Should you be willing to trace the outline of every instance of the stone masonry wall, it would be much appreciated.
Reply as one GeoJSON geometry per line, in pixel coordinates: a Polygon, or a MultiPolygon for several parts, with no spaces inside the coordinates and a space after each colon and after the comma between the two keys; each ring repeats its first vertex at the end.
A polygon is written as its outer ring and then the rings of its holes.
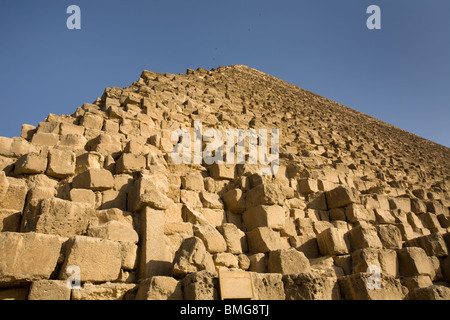
{"type": "Polygon", "coordinates": [[[20,138],[0,137],[0,299],[176,299],[180,300],[219,299],[218,269],[223,268],[252,272],[256,299],[450,299],[450,186],[449,149],[426,140],[282,81],[245,66],[229,66],[209,71],[201,68],[177,75],[144,71],[137,82],[126,88],[106,88],[101,98],[80,107],[71,115],[50,115],[36,127],[23,124],[20,138]],[[261,175],[261,164],[174,164],[170,154],[178,141],[171,141],[172,131],[183,127],[194,135],[194,121],[201,121],[204,129],[280,129],[280,167],[275,176],[261,175]],[[370,289],[373,267],[379,271],[379,287],[370,289]],[[78,275],[80,288],[66,285],[78,275]]]}

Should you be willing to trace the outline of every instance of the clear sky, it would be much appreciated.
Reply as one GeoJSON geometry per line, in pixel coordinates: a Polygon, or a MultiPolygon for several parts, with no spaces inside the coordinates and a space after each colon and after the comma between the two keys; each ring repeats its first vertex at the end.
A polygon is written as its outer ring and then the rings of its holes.
{"type": "Polygon", "coordinates": [[[208,69],[234,64],[243,64],[267,73],[418,135],[446,146],[450,148],[450,0],[444,0],[227,0],[145,0],[70,0],[44,0],[40,1],[0,0],[0,136],[19,136],[22,123],[36,125],[50,114],[72,114],[76,108],[101,96],[105,87],[125,87],[137,80],[143,69],[159,72],[184,73],[189,68],[202,67],[208,69]],[[381,30],[370,30],[366,27],[367,7],[373,4],[381,7],[381,30]],[[73,4],[81,8],[81,30],[70,30],[66,27],[67,7],[73,4]]]}

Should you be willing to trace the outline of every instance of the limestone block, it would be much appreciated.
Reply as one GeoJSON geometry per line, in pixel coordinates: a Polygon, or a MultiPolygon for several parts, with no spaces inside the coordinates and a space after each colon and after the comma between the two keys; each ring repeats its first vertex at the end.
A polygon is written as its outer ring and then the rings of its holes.
{"type": "Polygon", "coordinates": [[[44,279],[48,279],[55,269],[59,258],[63,239],[57,236],[37,233],[28,233],[0,232],[0,284],[7,284],[9,285],[26,281],[34,281],[44,279]]]}
{"type": "Polygon", "coordinates": [[[283,205],[285,199],[285,195],[280,185],[276,184],[260,184],[247,192],[246,199],[246,209],[260,205],[275,205],[273,204],[283,205]]]}
{"type": "Polygon", "coordinates": [[[339,186],[334,189],[326,192],[325,192],[327,204],[329,209],[337,208],[340,207],[344,207],[352,203],[359,203],[359,197],[357,192],[355,189],[349,188],[343,186],[339,186]]]}
{"type": "Polygon", "coordinates": [[[88,141],[83,135],[79,134],[64,134],[66,135],[61,135],[59,138],[58,148],[68,149],[74,151],[79,150],[83,150],[85,147],[88,141]]]}
{"type": "Polygon", "coordinates": [[[97,222],[96,212],[90,205],[83,203],[69,201],[56,198],[49,198],[40,200],[30,206],[24,214],[24,222],[23,231],[28,232],[35,232],[58,235],[66,237],[85,234],[88,226],[97,222]]]}
{"type": "Polygon", "coordinates": [[[378,235],[381,242],[384,248],[391,249],[398,249],[402,248],[402,238],[400,229],[397,226],[393,225],[380,225],[376,227],[377,229],[378,235]]]}
{"type": "Polygon", "coordinates": [[[258,227],[246,233],[247,235],[247,239],[250,253],[263,253],[280,249],[281,247],[281,241],[279,233],[275,231],[268,227],[258,227]]]}
{"type": "Polygon", "coordinates": [[[254,273],[252,275],[254,287],[255,296],[255,300],[285,300],[286,296],[282,279],[283,275],[278,273],[254,273]]]}
{"type": "Polygon", "coordinates": [[[308,195],[308,199],[307,208],[311,209],[324,211],[328,210],[325,194],[326,193],[320,192],[314,192],[316,193],[311,193],[308,195]]]}
{"type": "Polygon", "coordinates": [[[87,147],[89,151],[94,151],[104,156],[110,155],[115,156],[119,154],[122,150],[122,145],[118,136],[109,134],[101,134],[88,142],[87,147]]]}
{"type": "Polygon", "coordinates": [[[173,201],[166,196],[160,192],[156,190],[149,190],[143,194],[140,195],[139,201],[136,206],[135,205],[134,211],[138,211],[145,207],[146,206],[148,206],[152,208],[161,210],[165,210],[170,207],[173,203],[173,201]]]}
{"type": "Polygon", "coordinates": [[[140,252],[139,271],[139,278],[142,279],[148,278],[153,276],[168,275],[170,267],[169,263],[166,260],[166,248],[164,232],[165,218],[164,211],[146,207],[138,213],[139,225],[140,252]]]}
{"type": "Polygon", "coordinates": [[[61,179],[75,174],[76,157],[74,152],[67,150],[51,149],[48,154],[48,165],[46,173],[49,176],[61,179]]]}
{"type": "Polygon", "coordinates": [[[86,170],[74,177],[72,184],[74,188],[90,189],[94,191],[100,191],[110,189],[114,187],[114,180],[112,175],[110,171],[103,169],[90,168],[86,170]]]}
{"type": "Polygon", "coordinates": [[[181,202],[186,205],[192,208],[199,208],[203,207],[203,205],[200,199],[199,193],[195,191],[182,189],[180,194],[181,202]]]}
{"type": "Polygon", "coordinates": [[[370,289],[367,284],[371,275],[367,273],[360,273],[338,278],[339,285],[341,294],[345,300],[406,300],[408,291],[407,288],[401,285],[400,280],[394,278],[394,277],[383,274],[381,274],[381,288],[376,290],[370,289]]]}
{"type": "Polygon", "coordinates": [[[262,205],[258,205],[260,206],[253,207],[249,209],[243,213],[243,219],[244,225],[248,231],[250,231],[258,227],[269,227],[273,229],[279,230],[283,228],[285,223],[285,212],[283,207],[275,205],[274,206],[262,205]]]}
{"type": "Polygon", "coordinates": [[[344,230],[335,228],[329,228],[317,235],[317,241],[320,252],[323,255],[329,255],[333,256],[335,255],[346,254],[350,252],[350,245],[347,234],[344,230]]]}
{"type": "Polygon", "coordinates": [[[28,300],[70,300],[71,296],[71,291],[70,286],[67,285],[66,281],[60,280],[41,280],[37,281],[34,281],[31,286],[29,291],[28,300]]]}
{"type": "Polygon", "coordinates": [[[283,275],[283,282],[286,295],[286,300],[340,300],[341,298],[338,281],[336,277],[327,277],[315,272],[309,272],[307,273],[283,275]]]}
{"type": "Polygon", "coordinates": [[[105,282],[107,283],[98,284],[86,283],[79,289],[72,291],[72,300],[127,300],[133,297],[136,285],[132,283],[117,283],[105,282]]]}
{"type": "Polygon", "coordinates": [[[405,247],[420,247],[424,249],[428,256],[444,257],[448,255],[448,249],[444,239],[443,234],[437,233],[432,233],[432,234],[416,238],[410,240],[405,242],[405,247]]]}
{"type": "Polygon", "coordinates": [[[394,277],[398,277],[399,272],[399,268],[397,260],[397,255],[395,250],[383,249],[379,249],[366,248],[360,249],[354,251],[351,258],[352,262],[352,267],[353,273],[366,273],[369,267],[372,265],[378,266],[383,274],[386,274],[394,277]]]}
{"type": "Polygon", "coordinates": [[[393,198],[389,199],[390,210],[391,209],[399,209],[406,212],[410,212],[411,210],[411,201],[409,198],[397,197],[398,198],[393,198]]]}
{"type": "Polygon", "coordinates": [[[316,238],[316,236],[312,234],[304,234],[306,235],[296,236],[290,237],[289,240],[291,246],[304,253],[306,257],[311,258],[315,258],[319,256],[319,252],[318,245],[316,238]]]}
{"type": "Polygon", "coordinates": [[[204,189],[204,180],[203,176],[201,172],[195,171],[197,172],[192,172],[186,173],[186,175],[181,177],[181,185],[183,189],[191,190],[196,191],[203,191],[204,189]]]}
{"type": "Polygon", "coordinates": [[[14,171],[15,175],[44,173],[47,167],[47,154],[43,153],[27,153],[18,159],[15,165],[15,169],[14,171]]]}
{"type": "Polygon", "coordinates": [[[203,191],[201,192],[200,193],[200,199],[202,203],[204,208],[217,209],[222,209],[222,211],[224,207],[223,203],[218,194],[206,192],[207,191],[203,191]]]}
{"type": "Polygon", "coordinates": [[[20,211],[15,210],[11,209],[0,209],[0,232],[8,232],[6,231],[14,232],[18,232],[22,215],[22,212],[20,211]]]}
{"type": "Polygon", "coordinates": [[[238,256],[238,260],[239,268],[244,270],[248,270],[250,267],[250,262],[251,264],[249,257],[245,254],[239,254],[238,256]]]}
{"type": "Polygon", "coordinates": [[[183,282],[175,279],[171,277],[163,276],[154,276],[145,280],[140,282],[136,296],[136,300],[183,300],[183,282]]]}
{"type": "Polygon", "coordinates": [[[215,273],[212,273],[207,270],[202,270],[202,271],[190,273],[183,280],[184,296],[184,300],[219,300],[219,283],[218,278],[215,277],[215,273]]]}
{"type": "Polygon", "coordinates": [[[126,210],[127,208],[127,194],[126,192],[122,192],[111,189],[100,192],[102,193],[101,194],[101,209],[104,209],[117,208],[121,210],[126,210]]]}
{"type": "Polygon", "coordinates": [[[96,226],[90,226],[87,231],[87,235],[93,237],[117,241],[137,243],[139,239],[137,232],[129,226],[117,221],[113,220],[103,224],[96,226]]]}
{"type": "Polygon", "coordinates": [[[4,198],[8,190],[9,186],[9,180],[8,180],[4,171],[0,171],[0,200],[1,202],[4,198]]]}
{"type": "Polygon", "coordinates": [[[307,272],[311,271],[309,261],[307,257],[301,252],[293,248],[288,249],[281,249],[273,251],[270,251],[268,263],[268,269],[269,273],[295,274],[307,272]]]}
{"type": "Polygon", "coordinates": [[[121,242],[120,245],[121,245],[122,269],[127,270],[132,270],[136,269],[137,265],[137,256],[138,246],[133,242],[121,242]]]}
{"type": "Polygon", "coordinates": [[[245,197],[243,191],[240,189],[232,189],[224,194],[223,197],[222,197],[225,209],[234,213],[241,213],[246,210],[244,209],[246,208],[245,201],[245,197]]]}
{"type": "Polygon", "coordinates": [[[85,127],[72,124],[68,123],[60,123],[60,134],[63,135],[72,134],[76,134],[82,136],[84,135],[85,127]]]}
{"type": "Polygon", "coordinates": [[[354,250],[365,248],[382,248],[382,244],[378,236],[376,228],[372,226],[369,225],[365,226],[359,226],[352,229],[348,232],[351,245],[354,250]]]}
{"type": "Polygon", "coordinates": [[[204,244],[202,240],[196,237],[192,237],[184,240],[181,245],[179,249],[176,253],[173,263],[173,275],[179,277],[183,277],[191,273],[195,273],[204,270],[210,273],[215,274],[215,268],[212,257],[207,251],[204,244]]]}
{"type": "Polygon", "coordinates": [[[219,230],[222,234],[227,245],[227,252],[235,254],[240,254],[248,251],[248,247],[247,243],[246,234],[241,230],[237,228],[237,226],[231,223],[225,223],[218,227],[219,230]]]}
{"type": "Polygon", "coordinates": [[[74,265],[80,267],[80,272],[81,282],[89,281],[92,282],[101,282],[114,281],[118,279],[122,263],[121,247],[119,242],[83,236],[76,236],[70,238],[67,243],[64,263],[61,267],[59,275],[59,279],[66,280],[70,276],[66,273],[67,267],[74,265]]]}
{"type": "Polygon", "coordinates": [[[214,179],[222,179],[233,180],[236,176],[236,166],[234,165],[220,164],[214,163],[208,168],[210,176],[214,179]]]}
{"type": "Polygon", "coordinates": [[[397,251],[397,254],[399,262],[400,274],[403,276],[407,277],[423,275],[434,277],[435,272],[432,264],[430,260],[427,256],[425,251],[421,248],[415,247],[407,247],[397,251]]]}
{"type": "Polygon", "coordinates": [[[217,253],[213,255],[214,261],[214,263],[217,269],[220,269],[221,267],[230,268],[239,268],[239,261],[237,256],[231,253],[227,252],[223,252],[221,253],[217,253]]]}
{"type": "Polygon", "coordinates": [[[377,208],[378,209],[374,209],[377,222],[381,224],[394,224],[396,220],[390,210],[385,210],[377,208]]]}
{"type": "Polygon", "coordinates": [[[319,191],[317,180],[316,180],[308,178],[304,179],[300,179],[298,182],[298,188],[299,192],[305,195],[319,191]]]}
{"type": "Polygon", "coordinates": [[[33,144],[41,146],[56,146],[59,142],[60,137],[58,134],[50,133],[35,133],[31,141],[33,144]]]}
{"type": "Polygon", "coordinates": [[[80,125],[86,128],[101,130],[103,126],[104,119],[98,115],[91,113],[85,113],[81,120],[80,125]]]}
{"type": "Polygon", "coordinates": [[[414,198],[412,199],[411,200],[411,210],[413,213],[418,214],[427,212],[427,207],[424,201],[414,198]]]}
{"type": "Polygon", "coordinates": [[[433,283],[429,276],[417,276],[413,277],[405,277],[401,279],[401,281],[402,285],[407,287],[409,291],[410,296],[411,298],[411,293],[417,288],[423,288],[428,287],[433,285],[433,283]]]}
{"type": "Polygon", "coordinates": [[[95,194],[92,190],[86,189],[76,189],[74,188],[70,190],[70,194],[69,194],[71,202],[79,202],[88,204],[93,207],[95,207],[96,202],[96,198],[95,194]]]}
{"type": "Polygon", "coordinates": [[[130,173],[138,172],[144,169],[146,169],[147,163],[147,161],[144,155],[137,155],[129,153],[123,153],[121,157],[117,160],[116,165],[116,171],[118,174],[125,173],[132,174],[130,173]]]}
{"type": "Polygon", "coordinates": [[[88,153],[83,153],[77,156],[76,159],[76,173],[80,173],[88,169],[92,168],[97,169],[101,169],[103,165],[105,158],[104,156],[96,152],[86,152],[88,153]]]}
{"type": "Polygon", "coordinates": [[[199,212],[201,213],[208,223],[216,227],[220,226],[221,225],[226,222],[225,212],[224,210],[216,209],[203,208],[199,208],[199,212]]]}
{"type": "Polygon", "coordinates": [[[268,267],[268,255],[267,255],[263,253],[257,253],[248,256],[250,261],[249,271],[251,271],[259,273],[267,273],[268,267]]]}
{"type": "Polygon", "coordinates": [[[203,241],[208,252],[212,253],[225,252],[227,249],[227,245],[224,238],[221,234],[216,228],[209,224],[202,224],[198,225],[194,225],[194,235],[199,238],[203,241]]]}
{"type": "Polygon", "coordinates": [[[450,300],[450,288],[440,285],[433,285],[428,287],[422,288],[418,288],[411,292],[410,295],[411,300],[450,300]]]}
{"type": "Polygon", "coordinates": [[[351,223],[355,223],[359,221],[363,221],[373,223],[376,221],[375,215],[373,211],[374,210],[366,209],[363,205],[359,204],[353,203],[346,207],[345,216],[346,214],[347,221],[351,223]]]}
{"type": "Polygon", "coordinates": [[[37,129],[35,126],[27,124],[22,124],[21,131],[21,137],[27,140],[27,141],[31,141],[33,135],[36,133],[37,129]]]}

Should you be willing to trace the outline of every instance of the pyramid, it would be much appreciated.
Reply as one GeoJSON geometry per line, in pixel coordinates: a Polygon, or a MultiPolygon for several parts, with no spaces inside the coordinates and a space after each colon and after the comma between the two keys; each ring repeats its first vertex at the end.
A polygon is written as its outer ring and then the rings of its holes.
{"type": "Polygon", "coordinates": [[[94,103],[85,103],[70,115],[50,115],[36,126],[23,124],[20,137],[0,139],[0,299],[59,300],[135,299],[168,300],[216,300],[224,297],[224,288],[231,288],[228,297],[242,293],[222,281],[222,275],[237,275],[250,282],[252,300],[273,300],[450,299],[450,184],[449,149],[276,78],[246,66],[236,65],[209,70],[200,68],[177,75],[143,71],[137,82],[126,88],[108,87],[94,103]]]}

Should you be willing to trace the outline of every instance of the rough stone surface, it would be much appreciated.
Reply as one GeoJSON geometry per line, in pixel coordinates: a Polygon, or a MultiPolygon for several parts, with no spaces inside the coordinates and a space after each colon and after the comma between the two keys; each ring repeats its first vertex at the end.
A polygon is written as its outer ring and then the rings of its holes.
{"type": "Polygon", "coordinates": [[[449,148],[439,145],[246,66],[236,65],[214,69],[188,69],[185,74],[158,73],[145,70],[129,87],[107,87],[94,102],[81,104],[71,115],[50,114],[35,126],[23,124],[19,138],[0,137],[0,299],[68,299],[62,284],[70,276],[66,271],[69,266],[80,266],[81,288],[70,291],[70,299],[220,299],[217,272],[224,268],[252,273],[256,299],[405,299],[408,291],[411,299],[448,299],[446,288],[450,285],[450,187],[449,148]],[[382,275],[382,289],[369,291],[366,285],[373,267],[378,267],[382,275]],[[278,145],[267,133],[272,129],[279,129],[278,145]],[[213,140],[206,141],[211,129],[216,129],[213,140]],[[202,157],[209,153],[215,161],[202,157]]]}

